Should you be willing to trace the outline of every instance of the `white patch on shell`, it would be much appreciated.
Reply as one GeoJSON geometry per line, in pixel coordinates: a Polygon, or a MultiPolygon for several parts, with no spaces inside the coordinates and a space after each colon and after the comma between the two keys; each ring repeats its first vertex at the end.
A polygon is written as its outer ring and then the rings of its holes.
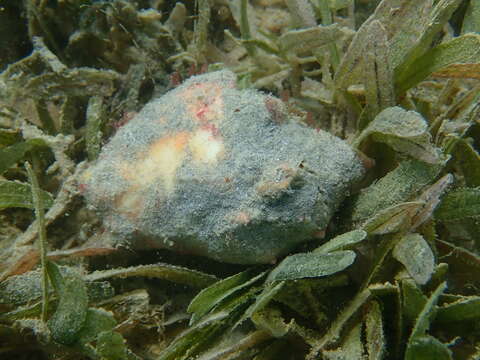
{"type": "Polygon", "coordinates": [[[223,155],[224,151],[224,145],[221,139],[214,137],[209,130],[199,129],[193,135],[189,143],[190,148],[194,161],[209,164],[216,164],[219,159],[223,155]]]}

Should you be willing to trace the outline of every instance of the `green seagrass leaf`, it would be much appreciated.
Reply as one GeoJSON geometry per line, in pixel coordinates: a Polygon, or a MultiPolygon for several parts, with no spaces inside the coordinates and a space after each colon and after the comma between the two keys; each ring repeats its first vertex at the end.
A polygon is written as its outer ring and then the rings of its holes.
{"type": "Polygon", "coordinates": [[[85,324],[88,306],[88,298],[86,285],[83,279],[79,275],[72,273],[66,275],[62,275],[58,266],[51,262],[47,262],[47,269],[49,277],[57,294],[58,299],[58,304],[55,312],[48,321],[48,326],[52,334],[52,338],[57,342],[61,344],[68,345],[72,344],[78,340],[79,332],[85,324]]]}
{"type": "MultiPolygon", "coordinates": [[[[0,180],[0,210],[5,208],[18,207],[25,208],[34,209],[31,187],[30,185],[14,181],[0,180]]],[[[46,191],[41,190],[40,193],[45,208],[49,208],[53,203],[53,196],[46,191]]]]}
{"type": "Polygon", "coordinates": [[[473,187],[480,186],[480,156],[476,150],[474,149],[472,145],[463,139],[459,139],[455,146],[454,155],[456,161],[460,167],[462,171],[464,176],[465,184],[469,187],[473,187]]]}
{"type": "Polygon", "coordinates": [[[96,340],[98,335],[103,332],[108,331],[112,331],[117,323],[114,318],[112,313],[102,309],[92,308],[88,308],[85,320],[84,325],[78,333],[78,344],[86,344],[96,340]]]}
{"type": "Polygon", "coordinates": [[[366,127],[355,141],[355,145],[360,146],[363,141],[370,137],[372,140],[385,143],[398,152],[428,163],[435,164],[441,160],[441,155],[440,150],[433,145],[427,123],[421,115],[413,111],[407,111],[399,107],[391,107],[384,110],[376,116],[374,120],[366,127]]]}
{"type": "Polygon", "coordinates": [[[413,325],[415,321],[424,307],[428,299],[422,292],[417,285],[412,279],[405,279],[401,281],[401,289],[402,309],[403,315],[407,323],[406,325],[409,326],[413,325]]]}
{"type": "Polygon", "coordinates": [[[453,358],[451,352],[445,344],[441,342],[437,339],[429,335],[418,337],[409,344],[405,356],[405,360],[429,360],[433,359],[440,360],[449,360],[453,358]]]}
{"type": "Polygon", "coordinates": [[[364,79],[366,106],[365,111],[366,121],[362,121],[361,128],[363,128],[365,122],[373,120],[378,113],[387,108],[395,105],[395,99],[393,83],[393,69],[390,62],[390,48],[388,42],[386,30],[380,21],[374,20],[369,24],[367,42],[365,52],[364,79]]]}
{"type": "Polygon", "coordinates": [[[339,250],[342,250],[358,243],[362,241],[367,238],[367,233],[363,230],[354,230],[349,232],[339,235],[314,250],[313,249],[313,253],[320,253],[324,254],[339,250]]]}
{"type": "Polygon", "coordinates": [[[265,307],[275,296],[284,286],[285,282],[280,282],[278,283],[271,283],[266,285],[260,294],[256,297],[255,302],[251,305],[249,307],[242,316],[236,323],[233,327],[233,329],[240,325],[244,321],[252,316],[255,312],[259,311],[265,307]]]}
{"type": "Polygon", "coordinates": [[[272,270],[267,279],[268,282],[299,279],[309,277],[318,277],[327,276],[341,271],[350,266],[355,259],[356,254],[352,251],[347,250],[343,251],[337,251],[327,254],[311,252],[312,253],[301,253],[288,256],[276,267],[272,270]]]}
{"type": "Polygon", "coordinates": [[[467,218],[476,218],[480,216],[480,188],[460,188],[447,193],[434,213],[436,219],[440,221],[450,222],[455,220],[461,221],[467,218]]]}
{"type": "Polygon", "coordinates": [[[362,323],[358,323],[357,325],[350,330],[343,341],[340,346],[332,350],[322,350],[322,358],[330,360],[345,359],[360,360],[365,359],[365,352],[364,345],[362,339],[362,323]]]}
{"type": "Polygon", "coordinates": [[[442,323],[447,322],[475,321],[480,321],[480,296],[466,296],[460,300],[453,303],[448,304],[439,308],[435,321],[442,322],[442,323]]]}
{"type": "Polygon", "coordinates": [[[469,33],[445,42],[429,50],[418,58],[406,69],[400,72],[396,71],[395,84],[395,88],[398,93],[402,93],[425,79],[431,74],[441,70],[453,64],[480,63],[480,35],[469,33]]]}
{"type": "Polygon", "coordinates": [[[278,42],[282,52],[287,53],[300,53],[324,46],[336,40],[338,36],[339,31],[337,23],[326,26],[321,25],[307,29],[291,30],[285,33],[279,37],[278,42]]]}
{"type": "Polygon", "coordinates": [[[103,359],[108,360],[112,360],[127,359],[127,348],[124,340],[121,334],[111,331],[103,331],[98,334],[95,348],[97,352],[103,359]]]}
{"type": "Polygon", "coordinates": [[[384,334],[382,314],[380,304],[376,301],[371,301],[369,309],[365,319],[366,341],[366,348],[369,355],[369,360],[380,360],[384,358],[386,347],[385,334],[384,334]]]}
{"type": "Polygon", "coordinates": [[[0,130],[0,149],[5,148],[3,147],[9,146],[22,141],[22,137],[20,132],[19,130],[1,129],[0,130]]]}
{"type": "Polygon", "coordinates": [[[381,235],[403,231],[408,231],[412,226],[412,220],[415,214],[419,212],[425,206],[424,202],[417,201],[413,202],[407,202],[392,206],[379,212],[363,224],[363,229],[371,235],[381,235]]]}
{"type": "Polygon", "coordinates": [[[462,26],[462,33],[465,34],[470,32],[475,33],[480,33],[480,2],[476,1],[470,1],[467,9],[465,15],[462,26]]]}
{"type": "Polygon", "coordinates": [[[408,160],[400,163],[397,167],[382,178],[362,191],[353,204],[352,215],[352,221],[355,223],[361,223],[377,215],[379,212],[412,199],[420,190],[433,181],[440,171],[442,167],[441,165],[432,165],[413,160],[408,160]]]}
{"type": "Polygon", "coordinates": [[[198,271],[182,267],[164,263],[143,265],[107,270],[96,271],[91,273],[86,276],[86,280],[91,281],[101,280],[113,277],[119,277],[124,278],[128,277],[141,276],[153,278],[157,278],[191,286],[196,288],[209,286],[218,279],[214,276],[198,271]]]}
{"type": "Polygon", "coordinates": [[[374,13],[364,22],[355,35],[335,74],[336,84],[338,88],[345,89],[351,85],[359,83],[363,76],[363,72],[365,64],[365,51],[370,41],[374,43],[378,40],[373,37],[369,28],[372,22],[377,21],[384,27],[388,38],[389,56],[389,61],[393,69],[404,60],[405,55],[410,52],[431,24],[430,19],[432,11],[433,1],[431,0],[418,1],[414,0],[383,0],[377,7],[374,13]]]}
{"type": "Polygon", "coordinates": [[[36,149],[47,146],[43,140],[37,139],[33,139],[25,141],[18,142],[9,146],[0,149],[0,175],[4,173],[8,169],[14,165],[18,162],[24,159],[25,155],[30,151],[36,149]]]}
{"type": "Polygon", "coordinates": [[[440,296],[446,289],[446,284],[447,283],[443,282],[436,288],[428,299],[421,311],[416,321],[413,329],[410,336],[409,343],[410,343],[417,338],[425,335],[430,326],[431,321],[433,320],[436,313],[436,305],[440,296]]]}
{"type": "Polygon", "coordinates": [[[427,283],[434,272],[435,264],[435,260],[434,255],[430,247],[423,237],[419,234],[407,234],[397,243],[393,250],[393,255],[399,262],[403,264],[409,274],[419,285],[423,285],[427,283]]]}
{"type": "MultiPolygon", "coordinates": [[[[422,20],[424,27],[420,31],[413,44],[401,57],[398,57],[395,63],[395,73],[397,79],[407,73],[412,73],[412,70],[415,69],[415,62],[432,48],[440,33],[442,31],[454,12],[462,1],[463,0],[438,0],[435,4],[432,10],[431,7],[434,4],[429,4],[429,8],[425,8],[426,12],[422,20]]],[[[408,89],[407,86],[403,91],[400,87],[397,82],[395,87],[397,95],[408,89]]],[[[412,14],[413,18],[415,19],[415,14],[412,14]]]]}
{"type": "Polygon", "coordinates": [[[247,288],[265,275],[265,273],[255,275],[255,272],[251,270],[247,270],[219,281],[199,292],[195,298],[190,303],[187,310],[188,312],[193,314],[192,316],[191,323],[194,323],[200,319],[216,306],[229,297],[233,296],[240,291],[247,288]]]}

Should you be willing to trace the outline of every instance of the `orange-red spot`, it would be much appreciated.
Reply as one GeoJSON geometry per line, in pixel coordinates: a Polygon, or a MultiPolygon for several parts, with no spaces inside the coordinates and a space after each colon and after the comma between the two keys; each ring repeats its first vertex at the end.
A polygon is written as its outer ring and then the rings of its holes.
{"type": "Polygon", "coordinates": [[[180,95],[183,99],[186,105],[188,113],[190,113],[194,120],[200,123],[210,122],[218,125],[224,118],[224,109],[223,97],[221,96],[222,88],[219,84],[213,83],[196,83],[185,89],[180,95]]]}
{"type": "Polygon", "coordinates": [[[205,121],[205,115],[208,110],[208,105],[206,104],[198,110],[196,114],[196,117],[200,119],[201,121],[205,121]]]}

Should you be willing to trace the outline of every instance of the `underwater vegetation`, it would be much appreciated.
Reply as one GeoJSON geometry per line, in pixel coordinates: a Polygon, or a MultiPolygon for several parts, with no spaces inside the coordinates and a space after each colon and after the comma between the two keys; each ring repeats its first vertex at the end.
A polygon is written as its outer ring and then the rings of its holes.
{"type": "Polygon", "coordinates": [[[0,352],[2,359],[248,359],[257,360],[280,359],[480,359],[480,2],[472,0],[213,0],[179,1],[7,0],[0,3],[0,321],[0,352]]]}

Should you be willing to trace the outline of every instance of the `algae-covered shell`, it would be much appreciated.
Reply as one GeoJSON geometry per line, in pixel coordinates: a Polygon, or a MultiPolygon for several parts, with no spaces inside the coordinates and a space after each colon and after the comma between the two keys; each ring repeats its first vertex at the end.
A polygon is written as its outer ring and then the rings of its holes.
{"type": "Polygon", "coordinates": [[[254,90],[239,90],[235,88],[236,80],[232,72],[224,70],[193,77],[180,86],[147,104],[141,112],[121,129],[103,149],[97,162],[90,167],[83,176],[85,192],[88,203],[103,215],[106,228],[132,248],[166,248],[182,252],[205,256],[224,262],[248,264],[273,262],[278,257],[287,253],[300,243],[311,239],[314,233],[324,229],[353,182],[361,177],[363,169],[359,159],[345,142],[325,132],[312,129],[301,124],[287,112],[280,100],[254,90]]]}

